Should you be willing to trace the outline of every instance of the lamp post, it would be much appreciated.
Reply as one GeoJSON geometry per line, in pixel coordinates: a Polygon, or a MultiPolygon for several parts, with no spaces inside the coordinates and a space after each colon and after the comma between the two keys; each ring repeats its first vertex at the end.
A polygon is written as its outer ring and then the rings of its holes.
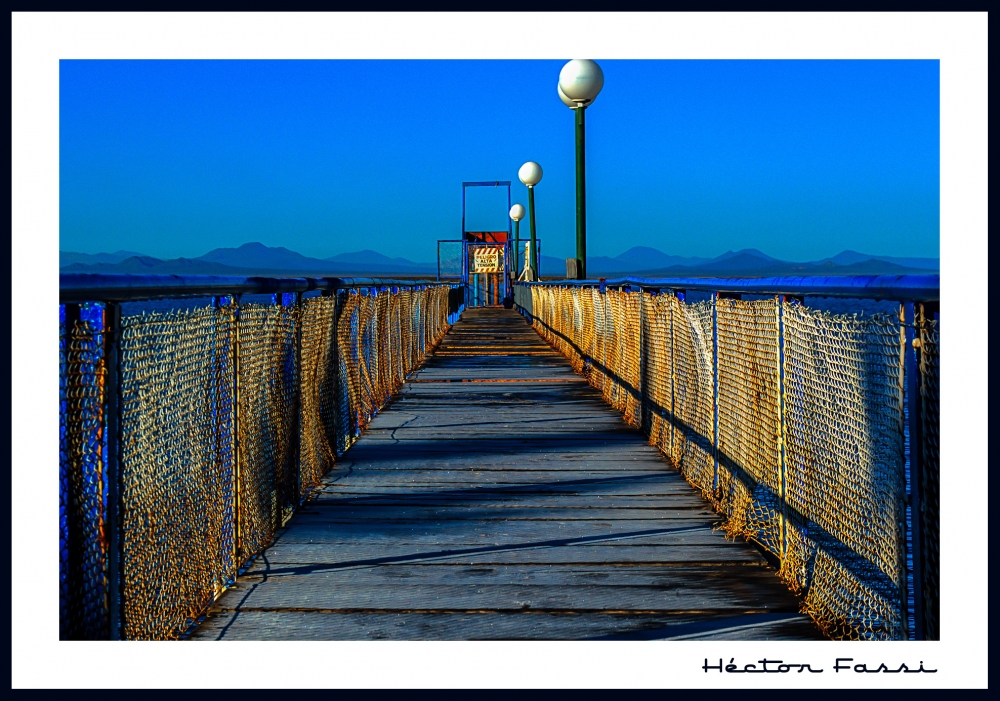
{"type": "Polygon", "coordinates": [[[531,271],[532,279],[538,279],[539,275],[537,253],[534,196],[534,188],[540,181],[543,175],[541,166],[535,162],[529,161],[522,165],[518,172],[519,180],[528,187],[528,209],[530,236],[530,245],[529,266],[531,271]]]}
{"type": "Polygon", "coordinates": [[[596,98],[603,87],[604,81],[603,72],[596,62],[586,59],[574,59],[565,64],[560,72],[557,88],[560,99],[575,112],[576,176],[576,221],[578,272],[578,279],[586,278],[586,199],[585,176],[585,110],[596,98]]]}
{"type": "Polygon", "coordinates": [[[514,240],[512,266],[513,273],[515,281],[518,277],[519,257],[520,253],[519,248],[519,221],[524,217],[525,209],[521,204],[514,204],[509,211],[509,216],[514,222],[514,240]]]}

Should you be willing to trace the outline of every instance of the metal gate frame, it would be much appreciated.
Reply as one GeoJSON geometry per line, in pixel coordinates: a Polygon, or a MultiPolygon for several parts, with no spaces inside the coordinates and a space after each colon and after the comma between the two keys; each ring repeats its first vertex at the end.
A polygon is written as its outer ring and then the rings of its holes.
{"type": "MultiPolygon", "coordinates": [[[[498,187],[503,186],[507,188],[507,213],[511,206],[511,181],[474,181],[462,183],[462,230],[461,234],[462,246],[462,282],[465,293],[465,305],[471,307],[469,259],[469,245],[480,243],[475,241],[470,241],[467,235],[466,222],[466,187],[498,187]]],[[[511,265],[511,248],[512,224],[508,214],[507,219],[508,228],[507,239],[503,247],[504,263],[504,270],[502,274],[503,287],[502,294],[498,295],[501,300],[512,292],[511,265]]]]}

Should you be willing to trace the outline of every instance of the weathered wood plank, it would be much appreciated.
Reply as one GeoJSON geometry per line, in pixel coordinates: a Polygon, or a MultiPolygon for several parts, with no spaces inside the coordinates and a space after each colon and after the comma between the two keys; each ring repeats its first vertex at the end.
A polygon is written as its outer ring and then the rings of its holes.
{"type": "Polygon", "coordinates": [[[266,612],[260,611],[223,611],[211,616],[201,627],[200,639],[253,640],[373,640],[384,639],[407,640],[565,640],[569,639],[668,640],[673,639],[696,640],[724,639],[729,640],[788,640],[821,639],[809,617],[802,614],[780,613],[760,613],[732,616],[722,614],[704,615],[567,614],[535,613],[508,614],[420,613],[352,613],[297,611],[266,612]]]}
{"type": "MultiPolygon", "coordinates": [[[[367,543],[371,546],[381,548],[404,544],[419,544],[431,551],[446,548],[471,546],[514,547],[526,548],[531,547],[580,544],[588,542],[607,544],[655,544],[672,546],[691,545],[725,545],[732,547],[733,543],[726,540],[724,534],[710,526],[697,523],[664,527],[662,523],[639,528],[596,527],[593,522],[569,522],[558,524],[550,522],[516,522],[504,524],[468,522],[464,524],[452,524],[450,529],[428,527],[420,529],[413,524],[386,524],[374,528],[369,524],[340,524],[335,527],[301,529],[293,524],[278,536],[277,546],[296,543],[305,544],[324,544],[333,547],[343,544],[367,543]]],[[[753,547],[747,546],[747,551],[753,551],[753,547]]]]}
{"type": "Polygon", "coordinates": [[[574,520],[584,518],[652,519],[666,517],[677,510],[697,510],[712,514],[711,509],[691,495],[677,495],[677,506],[665,507],[648,497],[631,497],[636,500],[632,505],[612,503],[607,499],[581,497],[578,503],[557,503],[561,495],[524,496],[520,504],[511,504],[502,498],[474,500],[462,497],[421,499],[413,500],[407,495],[395,500],[388,496],[354,497],[328,495],[312,500],[302,508],[301,514],[340,518],[356,515],[360,518],[388,517],[391,510],[396,518],[428,518],[456,517],[492,518],[506,515],[519,518],[543,518],[559,520],[574,520]]]}
{"type": "MultiPolygon", "coordinates": [[[[655,490],[682,484],[683,478],[676,474],[657,470],[650,470],[634,473],[626,469],[593,471],[567,469],[563,471],[507,470],[482,470],[473,464],[464,469],[398,469],[381,471],[354,469],[348,474],[335,476],[333,484],[342,485],[349,481],[352,485],[399,484],[423,483],[429,485],[463,485],[467,490],[484,489],[502,485],[510,487],[522,486],[534,489],[548,486],[554,488],[572,488],[578,491],[596,493],[601,490],[612,488],[617,489],[634,488],[655,490]]],[[[688,488],[687,493],[694,491],[688,488]]]]}
{"type": "MultiPolygon", "coordinates": [[[[332,505],[355,504],[387,505],[391,504],[416,506],[438,504],[446,506],[463,504],[501,507],[512,506],[509,497],[502,495],[481,494],[481,490],[437,490],[426,492],[408,490],[395,493],[383,492],[380,487],[373,487],[366,491],[355,491],[348,489],[324,492],[308,502],[302,509],[321,508],[332,505]]],[[[589,494],[575,495],[569,492],[546,492],[536,493],[521,492],[519,502],[540,507],[573,508],[629,508],[662,507],[663,502],[662,495],[611,495],[615,498],[599,494],[589,494]]],[[[678,498],[689,499],[694,503],[697,498],[685,493],[677,493],[678,498]]]]}
{"type": "Polygon", "coordinates": [[[678,490],[674,484],[640,483],[595,483],[591,480],[558,482],[494,482],[473,486],[454,480],[440,482],[426,479],[417,484],[388,479],[379,481],[371,480],[363,484],[353,484],[349,479],[339,483],[326,485],[316,498],[325,498],[324,495],[361,494],[412,495],[416,498],[427,497],[457,497],[473,499],[508,499],[515,495],[531,498],[549,495],[560,495],[577,498],[645,497],[652,498],[689,494],[678,490]]]}
{"type": "Polygon", "coordinates": [[[501,542],[529,542],[544,540],[593,537],[637,537],[704,528],[724,539],[720,532],[712,531],[704,516],[694,515],[688,518],[679,517],[671,520],[645,520],[619,521],[612,519],[601,520],[539,521],[514,521],[467,519],[463,520],[418,520],[402,522],[362,523],[297,522],[282,533],[278,542],[326,542],[339,537],[366,537],[372,540],[400,538],[428,534],[433,538],[446,539],[452,536],[462,537],[466,534],[474,534],[486,540],[501,542]]]}
{"type": "Polygon", "coordinates": [[[427,551],[426,544],[412,543],[373,544],[366,541],[359,543],[337,543],[333,548],[328,544],[283,543],[269,548],[262,557],[257,559],[248,571],[258,573],[270,565],[305,564],[353,566],[367,562],[434,562],[445,564],[606,564],[750,563],[764,564],[764,559],[757,551],[730,547],[729,543],[708,545],[675,543],[668,545],[632,544],[625,540],[608,546],[599,542],[564,545],[516,546],[506,547],[481,547],[480,543],[459,544],[448,550],[427,551]]]}
{"type": "Polygon", "coordinates": [[[367,521],[390,522],[434,522],[454,520],[484,522],[499,520],[507,522],[526,521],[629,521],[654,519],[668,523],[695,518],[701,520],[713,513],[702,504],[682,504],[672,508],[621,509],[571,508],[516,506],[491,507],[471,506],[412,506],[386,505],[370,506],[358,505],[349,507],[328,505],[324,508],[304,510],[296,521],[301,524],[314,524],[359,523],[367,521]]]}
{"type": "Polygon", "coordinates": [[[414,437],[398,437],[393,441],[378,441],[366,442],[361,450],[357,450],[357,457],[349,450],[338,464],[339,468],[357,461],[391,462],[412,456],[452,463],[459,467],[483,464],[509,464],[521,460],[542,462],[537,469],[552,469],[552,463],[569,461],[596,460],[610,463],[615,468],[634,463],[643,468],[673,473],[655,448],[639,450],[630,455],[621,455],[621,448],[628,448],[628,442],[619,437],[595,436],[583,436],[578,433],[578,440],[560,440],[560,435],[505,439],[476,440],[462,439],[421,440],[414,437]],[[561,447],[566,448],[550,461],[545,461],[546,451],[561,447]],[[463,459],[458,457],[460,451],[467,451],[468,456],[463,459]]]}
{"type": "MultiPolygon", "coordinates": [[[[217,604],[218,609],[255,609],[380,610],[515,611],[537,609],[557,611],[712,612],[744,612],[748,610],[798,612],[799,603],[794,597],[781,595],[789,592],[770,571],[759,576],[720,581],[700,576],[690,580],[675,580],[655,585],[607,585],[595,583],[536,585],[532,584],[450,583],[415,584],[405,580],[380,579],[364,586],[350,586],[343,578],[297,577],[261,582],[250,576],[224,595],[217,604]]],[[[362,570],[350,570],[354,575],[362,570]]]]}

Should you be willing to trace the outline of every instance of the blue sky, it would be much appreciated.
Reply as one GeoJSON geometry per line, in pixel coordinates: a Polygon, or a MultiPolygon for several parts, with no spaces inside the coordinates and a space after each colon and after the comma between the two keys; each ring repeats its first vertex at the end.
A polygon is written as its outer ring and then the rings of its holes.
{"type": "MultiPolygon", "coordinates": [[[[528,159],[540,162],[545,174],[536,191],[537,226],[546,254],[566,258],[575,252],[573,115],[555,95],[561,61],[63,61],[60,67],[60,249],[92,253],[126,248],[162,258],[198,256],[214,248],[256,241],[318,257],[367,248],[416,260],[433,261],[436,239],[458,238],[461,225],[461,181],[512,180],[514,201],[527,204],[526,190],[517,180],[517,168],[528,159]]],[[[614,256],[638,244],[680,255],[715,256],[729,249],[753,247],[785,260],[813,260],[851,249],[886,255],[937,256],[939,252],[939,63],[934,61],[605,61],[597,58],[605,73],[605,88],[587,112],[588,254],[614,256]]],[[[470,197],[469,228],[506,228],[506,194],[484,191],[470,197]]]]}

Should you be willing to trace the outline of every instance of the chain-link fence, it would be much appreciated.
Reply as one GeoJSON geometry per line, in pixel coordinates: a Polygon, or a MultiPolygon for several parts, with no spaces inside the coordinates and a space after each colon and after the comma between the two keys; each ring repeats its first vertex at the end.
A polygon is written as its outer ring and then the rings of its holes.
{"type": "Polygon", "coordinates": [[[60,306],[60,639],[166,639],[180,637],[262,549],[405,379],[447,331],[450,285],[341,288],[303,299],[299,293],[273,295],[269,303],[241,302],[237,296],[216,297],[209,306],[118,315],[114,304],[66,304],[60,306]]]}
{"type": "Polygon", "coordinates": [[[542,336],[572,363],[632,425],[640,426],[677,469],[725,516],[724,531],[756,541],[780,561],[779,575],[803,597],[803,607],[831,637],[839,639],[900,639],[938,636],[938,327],[917,314],[920,404],[918,408],[922,430],[920,473],[908,479],[904,437],[909,434],[904,413],[904,358],[910,353],[901,314],[831,315],[778,295],[750,301],[714,293],[708,302],[687,303],[681,294],[548,284],[518,285],[514,301],[542,336]],[[920,558],[912,558],[906,514],[914,496],[906,484],[919,479],[921,487],[919,544],[920,558]],[[923,628],[914,631],[908,601],[923,611],[923,628]],[[915,597],[911,581],[923,581],[915,597]],[[918,569],[914,579],[908,556],[918,569]]]}
{"type": "Polygon", "coordinates": [[[921,484],[922,488],[920,517],[922,525],[923,621],[929,639],[939,639],[939,602],[937,594],[939,590],[939,450],[940,343],[938,322],[922,314],[917,318],[920,323],[920,385],[923,450],[921,484]]]}
{"type": "Polygon", "coordinates": [[[100,639],[108,636],[107,566],[108,542],[105,533],[107,477],[103,459],[106,443],[103,419],[107,370],[103,357],[105,320],[103,305],[87,305],[60,308],[59,341],[60,371],[60,432],[59,513],[60,639],[100,639]]]}

